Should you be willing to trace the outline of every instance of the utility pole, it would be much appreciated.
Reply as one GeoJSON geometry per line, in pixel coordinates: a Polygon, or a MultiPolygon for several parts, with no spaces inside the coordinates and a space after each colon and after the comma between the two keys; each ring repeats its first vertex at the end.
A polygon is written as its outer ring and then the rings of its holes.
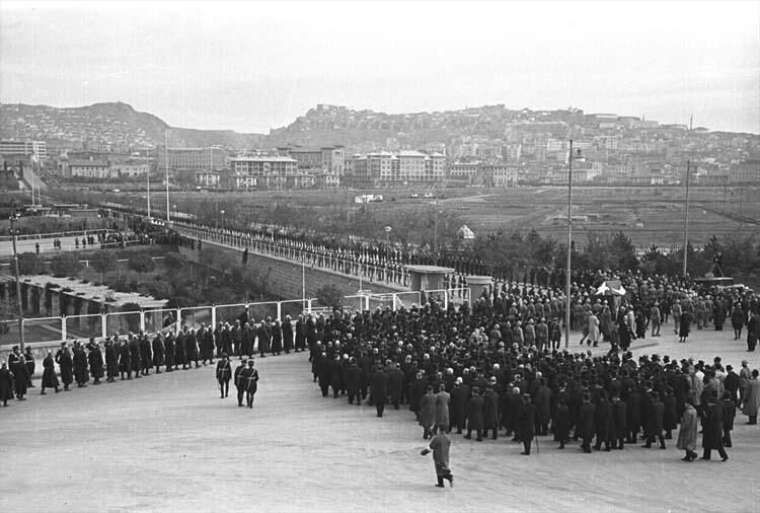
{"type": "Polygon", "coordinates": [[[166,188],[165,186],[166,194],[166,212],[167,226],[170,222],[170,210],[169,187],[169,173],[168,150],[168,133],[165,128],[165,180],[166,188]]]}
{"type": "Polygon", "coordinates": [[[687,274],[687,259],[688,237],[688,224],[689,202],[689,193],[690,171],[690,161],[687,160],[686,176],[685,181],[685,198],[684,215],[683,238],[683,263],[682,274],[685,278],[687,274]]]}
{"type": "Polygon", "coordinates": [[[572,258],[572,172],[573,150],[573,140],[569,139],[569,146],[568,171],[568,194],[567,217],[568,224],[567,241],[566,281],[565,330],[565,348],[569,348],[570,334],[571,308],[571,280],[572,258]]]}
{"type": "Polygon", "coordinates": [[[151,218],[151,209],[150,186],[150,165],[147,170],[147,213],[148,221],[150,224],[151,218]]]}
{"type": "Polygon", "coordinates": [[[17,246],[17,230],[15,226],[18,219],[15,214],[10,217],[10,228],[12,239],[14,266],[16,289],[16,295],[18,310],[18,324],[20,348],[23,353],[24,350],[23,310],[21,296],[21,290],[17,246]]]}

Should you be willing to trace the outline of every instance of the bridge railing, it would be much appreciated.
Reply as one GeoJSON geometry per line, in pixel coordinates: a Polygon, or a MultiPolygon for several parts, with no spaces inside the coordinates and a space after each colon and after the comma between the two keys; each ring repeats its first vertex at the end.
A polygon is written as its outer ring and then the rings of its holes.
{"type": "Polygon", "coordinates": [[[243,250],[248,247],[249,252],[286,259],[311,267],[354,276],[370,282],[386,284],[396,286],[409,286],[409,274],[403,266],[389,265],[384,265],[360,261],[347,255],[342,255],[332,251],[311,250],[303,248],[299,248],[287,243],[281,243],[272,238],[234,232],[205,229],[185,223],[173,223],[174,229],[181,234],[203,241],[211,242],[243,250]]]}
{"type": "MultiPolygon", "coordinates": [[[[91,337],[101,339],[115,334],[122,335],[143,331],[152,333],[162,330],[179,331],[182,327],[216,326],[219,322],[234,324],[246,311],[248,319],[257,322],[266,319],[285,321],[287,316],[293,321],[301,314],[324,313],[329,315],[332,311],[332,305],[321,304],[315,297],[290,300],[209,305],[174,308],[162,308],[67,316],[24,318],[22,322],[25,343],[33,345],[49,345],[72,338],[86,339],[91,337]]],[[[438,301],[445,309],[451,304],[457,305],[469,300],[468,289],[445,289],[420,292],[407,292],[374,294],[370,292],[342,297],[341,305],[344,310],[356,311],[373,310],[379,307],[395,310],[420,306],[430,300],[438,301]]],[[[0,347],[14,346],[20,342],[17,319],[0,320],[0,347]]]]}

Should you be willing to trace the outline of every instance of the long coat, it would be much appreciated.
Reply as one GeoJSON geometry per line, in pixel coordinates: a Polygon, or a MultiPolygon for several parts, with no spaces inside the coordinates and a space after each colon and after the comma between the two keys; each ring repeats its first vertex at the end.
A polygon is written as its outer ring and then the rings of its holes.
{"type": "Polygon", "coordinates": [[[462,384],[461,385],[457,385],[452,389],[450,405],[451,407],[451,419],[452,423],[461,429],[465,426],[467,402],[469,398],[470,392],[469,386],[462,384]]]}
{"type": "Polygon", "coordinates": [[[91,373],[94,378],[98,379],[102,378],[104,374],[103,357],[100,347],[96,344],[95,344],[90,347],[88,358],[91,373]]]}
{"type": "Polygon", "coordinates": [[[484,422],[483,413],[483,406],[484,402],[482,397],[479,395],[473,395],[469,400],[467,404],[468,429],[477,430],[482,430],[484,422]]]}
{"type": "Polygon", "coordinates": [[[59,386],[58,378],[57,378],[54,365],[55,363],[53,357],[49,353],[43,361],[43,366],[42,387],[46,387],[55,388],[59,386]]]}
{"type": "Polygon", "coordinates": [[[435,396],[431,391],[422,396],[420,403],[419,424],[424,427],[432,427],[435,421],[435,396]]]}
{"type": "Polygon", "coordinates": [[[718,402],[709,402],[705,408],[705,417],[703,425],[703,448],[708,449],[717,449],[722,447],[723,412],[723,406],[718,402]]]}
{"type": "Polygon", "coordinates": [[[697,437],[698,425],[696,409],[688,403],[681,418],[681,423],[676,446],[678,449],[694,451],[697,445],[697,437]]]}
{"type": "Polygon", "coordinates": [[[73,379],[73,364],[71,355],[67,348],[64,350],[59,350],[56,356],[55,361],[59,364],[61,379],[64,385],[68,385],[72,383],[73,379]]]}
{"type": "Polygon", "coordinates": [[[483,413],[484,415],[484,425],[487,429],[498,428],[498,395],[493,389],[487,389],[483,395],[484,403],[483,413]]]}
{"type": "Polygon", "coordinates": [[[756,378],[749,380],[745,388],[744,406],[742,412],[748,416],[757,416],[760,408],[760,380],[756,378]]]}
{"type": "Polygon", "coordinates": [[[450,414],[449,410],[450,394],[444,390],[440,390],[435,396],[435,424],[439,426],[444,426],[448,428],[450,421],[450,414]]]}
{"type": "Polygon", "coordinates": [[[13,398],[13,380],[12,375],[9,369],[5,368],[0,368],[0,401],[6,401],[13,398]]]}
{"type": "Polygon", "coordinates": [[[81,346],[74,350],[73,360],[74,366],[74,372],[77,383],[83,384],[89,381],[88,362],[87,354],[81,346]]]}

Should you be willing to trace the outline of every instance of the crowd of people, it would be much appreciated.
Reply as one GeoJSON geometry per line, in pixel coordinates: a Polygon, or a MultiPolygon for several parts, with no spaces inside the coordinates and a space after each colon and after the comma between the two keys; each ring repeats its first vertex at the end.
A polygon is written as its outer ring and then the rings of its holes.
{"type": "MultiPolygon", "coordinates": [[[[689,462],[695,458],[698,424],[702,423],[704,458],[715,448],[725,459],[737,410],[748,416],[749,423],[756,424],[760,397],[759,373],[745,362],[736,370],[717,357],[712,362],[655,355],[634,358],[628,347],[635,338],[660,335],[672,316],[673,328],[685,341],[691,328],[721,330],[726,319],[731,319],[735,340],[746,328],[748,350],[754,350],[758,335],[760,308],[757,295],[728,290],[715,294],[699,294],[686,284],[660,277],[646,278],[637,275],[607,276],[598,272],[573,288],[571,324],[583,334],[572,352],[560,349],[565,299],[559,291],[515,283],[495,284],[472,303],[445,308],[435,300],[418,307],[357,312],[335,310],[332,315],[307,315],[254,321],[245,310],[234,320],[196,329],[185,326],[175,334],[171,327],[150,336],[145,333],[111,337],[103,341],[63,343],[57,353],[48,352],[42,363],[41,395],[48,389],[68,391],[75,382],[78,387],[135,378],[216,363],[221,398],[227,398],[230,379],[238,388],[238,406],[252,406],[259,376],[251,358],[308,350],[312,374],[324,397],[346,397],[350,404],[372,403],[381,418],[386,404],[413,411],[426,439],[449,429],[476,440],[506,436],[523,444],[523,454],[530,454],[534,437],[552,434],[561,449],[572,440],[579,440],[584,451],[621,449],[639,441],[664,448],[673,437],[689,462]],[[600,281],[616,277],[627,290],[624,296],[595,296],[600,281]],[[610,351],[594,356],[589,347],[606,343],[610,351]],[[241,356],[240,365],[232,372],[230,356],[241,356]]],[[[34,355],[14,349],[0,370],[0,400],[24,399],[35,371],[34,355]]]]}
{"type": "Polygon", "coordinates": [[[524,444],[523,454],[530,454],[533,437],[551,433],[561,449],[571,440],[580,440],[583,451],[620,449],[640,441],[647,447],[666,447],[667,440],[677,437],[677,447],[685,451],[684,459],[691,462],[696,456],[698,426],[701,422],[705,460],[716,449],[725,460],[737,409],[747,416],[749,424],[756,424],[760,397],[759,373],[744,361],[737,370],[718,357],[709,362],[691,359],[676,360],[656,354],[634,358],[628,347],[633,339],[660,335],[660,329],[672,329],[685,343],[692,328],[722,330],[725,318],[731,318],[736,340],[747,329],[747,351],[754,351],[760,331],[760,305],[757,294],[727,289],[716,294],[698,293],[689,284],[660,277],[617,276],[627,291],[624,297],[594,297],[599,283],[611,277],[596,272],[583,285],[573,284],[571,324],[583,333],[571,351],[559,350],[564,300],[560,292],[514,284],[491,287],[471,306],[442,308],[436,301],[410,310],[340,313],[316,323],[318,344],[310,346],[311,373],[323,396],[346,397],[349,404],[373,403],[380,418],[387,404],[397,409],[406,404],[414,413],[426,440],[442,429],[480,440],[502,434],[524,444]],[[609,352],[596,356],[586,347],[607,341],[609,352]]]}

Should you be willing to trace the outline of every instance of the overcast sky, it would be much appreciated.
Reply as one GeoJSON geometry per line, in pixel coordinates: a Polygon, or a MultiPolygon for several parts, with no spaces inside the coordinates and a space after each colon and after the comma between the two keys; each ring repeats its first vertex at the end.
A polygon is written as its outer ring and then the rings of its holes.
{"type": "Polygon", "coordinates": [[[760,1],[738,2],[532,2],[419,2],[254,3],[232,2],[96,2],[16,3],[0,0],[0,102],[73,106],[118,100],[160,117],[173,126],[264,132],[287,124],[319,102],[394,113],[453,109],[501,103],[510,108],[581,108],[588,112],[611,112],[685,124],[693,112],[695,125],[716,129],[760,133],[760,1]]]}

